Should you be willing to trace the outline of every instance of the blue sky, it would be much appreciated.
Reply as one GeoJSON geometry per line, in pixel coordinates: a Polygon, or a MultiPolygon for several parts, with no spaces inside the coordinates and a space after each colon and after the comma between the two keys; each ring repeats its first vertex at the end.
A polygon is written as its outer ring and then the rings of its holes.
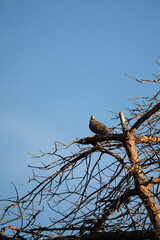
{"type": "Polygon", "coordinates": [[[97,119],[105,123],[108,127],[112,127],[111,111],[118,113],[121,109],[127,114],[126,108],[130,107],[130,102],[126,100],[137,96],[152,96],[158,90],[156,85],[141,85],[126,77],[125,72],[134,77],[148,79],[152,78],[151,73],[159,74],[159,69],[155,62],[160,54],[160,31],[159,27],[160,19],[160,0],[140,0],[129,1],[125,0],[66,0],[0,0],[0,67],[0,114],[0,141],[1,149],[0,153],[1,169],[1,194],[0,198],[14,194],[10,182],[19,183],[25,183],[32,171],[26,166],[31,165],[40,160],[32,159],[28,152],[38,154],[40,149],[45,152],[52,151],[55,140],[67,142],[94,134],[89,131],[88,124],[91,114],[95,114],[97,119]]]}

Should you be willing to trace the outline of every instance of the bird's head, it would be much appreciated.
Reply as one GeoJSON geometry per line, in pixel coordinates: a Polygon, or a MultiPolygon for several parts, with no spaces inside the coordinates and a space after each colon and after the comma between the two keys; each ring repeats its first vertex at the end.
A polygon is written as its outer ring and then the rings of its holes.
{"type": "Polygon", "coordinates": [[[91,120],[95,120],[95,115],[91,115],[91,120]]]}

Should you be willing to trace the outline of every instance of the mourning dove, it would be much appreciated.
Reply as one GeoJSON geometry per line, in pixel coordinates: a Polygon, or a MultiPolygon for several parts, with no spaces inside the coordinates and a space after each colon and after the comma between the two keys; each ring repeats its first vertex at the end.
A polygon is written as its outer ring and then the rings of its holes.
{"type": "Polygon", "coordinates": [[[96,120],[95,119],[95,115],[91,115],[91,117],[89,125],[90,130],[95,133],[99,135],[105,135],[110,133],[109,129],[102,123],[96,120]]]}

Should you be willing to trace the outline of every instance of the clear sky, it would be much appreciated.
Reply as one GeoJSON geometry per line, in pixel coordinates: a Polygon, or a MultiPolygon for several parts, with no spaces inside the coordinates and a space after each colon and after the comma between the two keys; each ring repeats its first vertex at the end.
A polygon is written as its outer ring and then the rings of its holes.
{"type": "Polygon", "coordinates": [[[55,139],[66,143],[76,139],[88,136],[93,134],[89,131],[88,124],[91,114],[95,114],[97,119],[112,128],[111,111],[119,113],[121,109],[127,114],[126,108],[130,106],[128,99],[137,96],[151,96],[158,91],[157,85],[141,85],[126,77],[125,72],[136,78],[151,79],[151,73],[159,74],[159,69],[155,61],[160,54],[160,0],[131,0],[52,0],[0,0],[0,116],[0,163],[1,189],[0,198],[13,195],[13,187],[10,183],[11,181],[16,184],[25,182],[31,174],[31,170],[26,166],[31,165],[40,160],[32,159],[28,152],[38,154],[40,149],[45,152],[52,151],[55,139]]]}

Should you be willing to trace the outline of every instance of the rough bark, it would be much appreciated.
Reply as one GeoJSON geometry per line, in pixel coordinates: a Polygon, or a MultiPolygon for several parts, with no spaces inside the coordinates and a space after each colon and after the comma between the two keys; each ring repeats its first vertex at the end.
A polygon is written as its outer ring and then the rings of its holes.
{"type": "Polygon", "coordinates": [[[128,130],[127,134],[126,139],[124,142],[124,146],[126,150],[128,157],[131,163],[134,168],[134,172],[135,186],[139,195],[147,210],[151,221],[157,233],[157,235],[159,238],[160,240],[160,211],[157,205],[151,192],[151,186],[147,185],[146,184],[145,178],[143,174],[143,171],[141,167],[139,159],[137,153],[135,145],[135,141],[133,136],[134,132],[129,132],[128,130]]]}
{"type": "MultiPolygon", "coordinates": [[[[108,135],[102,135],[87,137],[82,139],[76,140],[77,143],[84,144],[91,144],[104,141],[109,140],[113,140],[122,142],[124,139],[124,135],[122,134],[110,134],[108,135]]],[[[160,137],[150,136],[133,136],[135,143],[160,143],[160,137]]]]}

